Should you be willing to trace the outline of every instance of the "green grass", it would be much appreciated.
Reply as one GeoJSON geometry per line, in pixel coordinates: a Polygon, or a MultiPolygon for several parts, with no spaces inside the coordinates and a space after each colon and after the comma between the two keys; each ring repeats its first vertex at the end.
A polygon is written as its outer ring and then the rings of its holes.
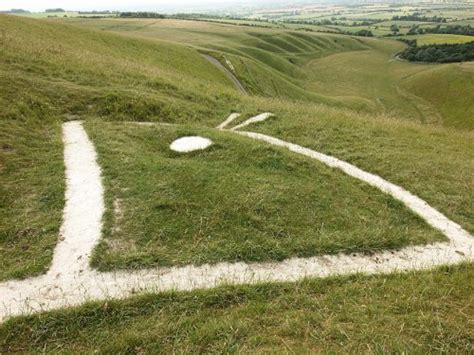
{"type": "Polygon", "coordinates": [[[153,43],[106,34],[98,35],[94,32],[60,24],[2,15],[0,19],[0,29],[2,50],[0,56],[0,101],[3,108],[0,114],[1,139],[0,162],[0,257],[1,261],[0,279],[21,278],[45,272],[49,266],[61,222],[64,193],[64,174],[60,123],[65,120],[83,118],[91,114],[116,120],[158,120],[196,122],[200,121],[217,123],[230,108],[238,107],[238,95],[227,78],[193,51],[178,45],[153,43]]]}
{"type": "Polygon", "coordinates": [[[406,37],[408,39],[417,39],[417,46],[436,44],[450,44],[465,43],[474,41],[474,37],[465,35],[443,34],[425,34],[423,35],[418,35],[406,37]]]}
{"type": "MultiPolygon", "coordinates": [[[[0,120],[0,195],[0,280],[19,278],[43,273],[47,271],[58,236],[64,202],[64,169],[62,161],[62,154],[63,150],[58,122],[51,121],[29,120],[18,122],[7,120],[0,120]]],[[[7,103],[0,99],[3,108],[7,103]]]]}
{"type": "Polygon", "coordinates": [[[55,21],[42,21],[3,15],[0,19],[1,39],[3,47],[1,62],[3,90],[3,97],[6,101],[14,97],[20,99],[6,111],[1,114],[6,118],[26,117],[31,115],[24,101],[34,106],[30,109],[34,114],[53,115],[59,117],[63,115],[86,115],[113,116],[115,120],[140,120],[154,118],[166,121],[184,120],[189,121],[205,120],[210,121],[217,119],[240,103],[231,81],[211,64],[204,60],[196,51],[177,44],[130,38],[92,31],[62,24],[55,21]]]}
{"type": "Polygon", "coordinates": [[[403,49],[403,45],[393,41],[365,40],[373,47],[369,50],[339,53],[311,61],[304,67],[308,75],[305,85],[307,89],[325,96],[335,97],[345,101],[349,99],[365,101],[367,107],[372,107],[375,112],[419,122],[439,124],[444,126],[470,130],[474,129],[473,106],[468,103],[473,100],[474,84],[473,67],[472,63],[440,65],[420,65],[393,60],[393,55],[403,49]]]}
{"type": "Polygon", "coordinates": [[[93,264],[101,269],[132,268],[211,263],[223,261],[244,261],[248,262],[282,260],[293,256],[306,257],[322,254],[345,252],[376,252],[381,250],[399,248],[408,244],[422,244],[443,238],[432,230],[420,219],[406,210],[403,205],[363,183],[358,182],[321,164],[282,150],[231,134],[189,126],[181,127],[149,127],[111,124],[92,121],[86,123],[89,133],[97,147],[105,181],[108,211],[105,220],[105,236],[95,255],[93,264]],[[211,138],[215,143],[208,150],[192,154],[181,154],[170,151],[169,144],[177,138],[196,134],[211,138]]]}
{"type": "Polygon", "coordinates": [[[449,66],[443,78],[465,76],[465,80],[457,80],[446,96],[452,97],[448,104],[449,109],[438,100],[438,95],[432,91],[446,86],[431,85],[429,80],[422,81],[418,85],[430,87],[430,90],[421,90],[415,86],[406,84],[410,77],[436,69],[437,65],[424,65],[401,62],[394,59],[395,54],[403,50],[404,44],[393,40],[371,39],[329,34],[321,34],[302,31],[275,29],[253,28],[196,21],[182,21],[172,20],[68,19],[67,23],[119,33],[123,35],[154,40],[176,41],[213,55],[225,65],[227,59],[231,61],[236,70],[235,74],[251,94],[268,97],[316,102],[420,122],[437,124],[464,129],[474,129],[474,121],[470,112],[472,105],[460,104],[474,99],[472,73],[460,70],[456,65],[449,66]],[[459,121],[462,114],[464,122],[459,121]]]}
{"type": "MultiPolygon", "coordinates": [[[[350,249],[373,250],[432,240],[435,235],[398,204],[361,183],[306,159],[243,138],[211,130],[232,111],[243,112],[242,118],[269,110],[277,115],[265,123],[250,127],[341,158],[413,192],[468,230],[474,232],[473,146],[472,119],[472,68],[469,63],[432,66],[397,62],[391,58],[403,45],[392,41],[271,29],[252,28],[190,21],[97,20],[38,20],[2,15],[0,19],[0,255],[0,280],[35,275],[48,269],[60,225],[64,195],[64,176],[60,124],[66,120],[83,119],[98,149],[106,186],[105,238],[94,258],[101,269],[220,260],[270,260],[300,253],[306,245],[324,253],[350,249]],[[197,132],[213,138],[216,143],[210,150],[185,156],[172,155],[166,145],[178,135],[197,132]],[[221,71],[203,59],[198,52],[212,52],[219,60],[230,59],[252,95],[240,95],[221,71]],[[116,121],[172,121],[186,126],[167,129],[124,126],[116,121]],[[308,240],[295,232],[324,224],[316,232],[331,239],[308,240]],[[224,235],[223,230],[233,227],[228,246],[216,239],[198,239],[203,235],[224,235]],[[239,230],[261,239],[240,244],[239,230]],[[118,198],[123,214],[113,215],[114,199],[118,198]],[[304,228],[294,221],[297,211],[304,228]],[[290,243],[281,229],[295,238],[290,243]],[[175,211],[185,205],[184,216],[175,211]],[[194,237],[197,243],[191,247],[188,241],[194,237]]],[[[0,328],[0,352],[248,352],[430,352],[469,353],[473,343],[473,265],[465,265],[432,271],[386,276],[358,276],[284,284],[226,287],[205,291],[150,295],[123,301],[93,303],[82,307],[11,320],[0,328]]]]}
{"type": "MultiPolygon", "coordinates": [[[[374,40],[362,40],[333,35],[311,35],[291,30],[278,39],[266,29],[234,30],[238,27],[188,21],[165,21],[160,25],[167,42],[154,37],[159,31],[150,27],[148,39],[139,34],[130,37],[89,30],[52,21],[42,21],[1,15],[0,27],[4,30],[0,69],[3,106],[8,108],[1,112],[4,136],[9,131],[9,144],[25,152],[22,160],[29,162],[39,162],[37,170],[24,169],[21,161],[13,159],[8,147],[3,155],[2,187],[4,195],[9,197],[2,200],[2,231],[1,249],[4,262],[1,278],[22,277],[44,271],[48,267],[60,222],[63,189],[62,174],[45,174],[62,168],[59,123],[65,120],[94,117],[110,121],[163,121],[209,126],[216,126],[232,111],[243,112],[243,116],[266,111],[276,112],[277,117],[265,126],[273,134],[337,156],[411,190],[472,231],[472,189],[468,183],[472,177],[472,153],[471,135],[433,129],[417,125],[402,125],[392,111],[385,114],[361,114],[356,111],[382,112],[379,101],[389,102],[402,113],[411,110],[416,117],[420,105],[423,114],[434,112],[433,106],[442,104],[448,115],[459,117],[452,125],[470,128],[469,101],[469,76],[456,87],[466,91],[466,95],[446,94],[444,100],[432,100],[436,90],[442,91],[452,72],[465,70],[465,65],[429,66],[390,62],[386,70],[386,61],[399,43],[374,40]],[[202,58],[196,50],[181,44],[194,39],[199,50],[229,44],[227,52],[221,53],[240,71],[245,66],[266,85],[283,72],[293,73],[271,89],[262,97],[240,95],[221,72],[202,58]],[[339,63],[342,68],[354,68],[340,81],[351,84],[341,90],[336,81],[305,68],[319,64],[319,69],[327,58],[329,75],[339,70],[329,62],[339,63]],[[404,76],[412,91],[419,90],[424,99],[401,95],[383,83],[404,76]],[[304,80],[314,83],[325,81],[324,89],[336,98],[332,101],[298,86],[304,80]],[[52,131],[55,144],[45,144],[41,130],[16,134],[10,132],[23,132],[28,125],[52,131]],[[251,53],[252,57],[242,57],[244,41],[268,47],[261,53],[251,53]],[[429,80],[417,79],[420,73],[433,75],[430,80],[440,80],[440,84],[425,90],[420,85],[429,85],[429,80]],[[284,64],[279,50],[298,60],[295,64],[284,64]],[[50,220],[45,232],[35,227],[45,216],[50,220]],[[287,96],[299,97],[301,92],[309,93],[305,100],[293,101],[287,96]],[[54,197],[38,202],[34,197],[54,193],[54,197]],[[29,142],[37,142],[41,149],[30,150],[29,142]],[[377,70],[380,77],[363,73],[371,70],[377,70]],[[437,75],[436,68],[447,68],[437,75]],[[374,94],[382,99],[373,103],[374,94]],[[191,39],[186,39],[186,34],[195,34],[191,39]],[[333,106],[320,105],[321,100],[333,106]],[[31,245],[29,252],[25,251],[25,245],[31,245]],[[276,58],[268,65],[268,58],[276,58]],[[38,254],[36,258],[23,256],[38,254]],[[236,54],[227,53],[233,48],[236,54]],[[391,121],[385,119],[390,113],[391,121]]],[[[119,20],[122,28],[142,22],[132,19],[130,23],[119,20]]],[[[332,252],[347,247],[325,247],[321,250],[332,252]]],[[[280,258],[291,253],[287,251],[275,253],[280,258]]],[[[404,244],[395,242],[392,247],[404,244]]]]}
{"type": "Polygon", "coordinates": [[[276,29],[268,29],[212,23],[200,21],[159,20],[85,19],[69,19],[64,22],[91,28],[109,31],[136,38],[144,38],[156,41],[171,41],[185,44],[203,52],[211,54],[219,59],[225,56],[230,59],[236,69],[236,75],[251,93],[256,95],[314,101],[340,105],[344,105],[344,102],[304,90],[302,86],[302,80],[307,74],[301,69],[302,65],[312,59],[322,57],[332,53],[368,48],[358,40],[349,37],[317,34],[276,29]]]}
{"type": "Polygon", "coordinates": [[[0,351],[7,353],[25,352],[106,353],[227,353],[231,352],[258,353],[306,353],[310,352],[339,353],[471,353],[474,340],[474,309],[473,288],[474,268],[472,264],[426,272],[367,277],[359,276],[306,281],[288,284],[264,284],[256,286],[222,287],[211,290],[186,293],[169,293],[132,298],[128,300],[93,303],[77,308],[11,320],[0,328],[0,351]]]}
{"type": "Polygon", "coordinates": [[[470,62],[460,63],[434,66],[432,70],[423,71],[407,77],[404,80],[402,85],[412,93],[437,108],[437,111],[443,116],[443,125],[472,131],[474,128],[474,105],[472,105],[472,98],[470,93],[474,92],[474,63],[470,62]]]}
{"type": "Polygon", "coordinates": [[[429,127],[402,121],[393,122],[390,118],[376,120],[353,112],[319,106],[295,108],[287,105],[275,106],[274,110],[278,118],[253,127],[252,131],[259,131],[332,155],[349,162],[367,171],[377,174],[417,195],[473,233],[474,229],[474,189],[472,183],[474,176],[474,138],[472,132],[465,132],[435,127],[429,127]]]}
{"type": "Polygon", "coordinates": [[[407,95],[401,88],[399,83],[401,74],[405,75],[412,72],[418,72],[421,68],[396,61],[390,61],[390,56],[403,48],[403,44],[392,41],[382,41],[373,39],[364,41],[373,48],[368,50],[339,53],[311,61],[306,65],[305,70],[308,74],[305,85],[308,90],[325,95],[347,100],[349,99],[363,101],[376,112],[389,114],[398,117],[403,117],[410,120],[425,122],[436,121],[437,117],[426,117],[425,112],[419,109],[416,101],[407,99],[407,95]],[[375,69],[378,75],[372,75],[375,69]]]}

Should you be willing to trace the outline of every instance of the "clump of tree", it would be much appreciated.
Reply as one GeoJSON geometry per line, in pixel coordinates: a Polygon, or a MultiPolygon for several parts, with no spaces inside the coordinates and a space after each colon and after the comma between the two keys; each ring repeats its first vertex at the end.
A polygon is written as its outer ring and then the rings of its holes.
{"type": "Polygon", "coordinates": [[[460,25],[451,25],[443,27],[442,28],[439,24],[438,26],[431,28],[425,28],[425,33],[451,34],[474,36],[474,28],[469,25],[464,26],[460,25]]]}
{"type": "Polygon", "coordinates": [[[378,22],[381,22],[381,20],[367,21],[357,21],[355,20],[351,22],[346,20],[346,18],[342,17],[338,19],[334,18],[329,19],[317,20],[293,20],[295,19],[281,21],[286,23],[306,25],[327,26],[336,26],[353,27],[366,26],[370,26],[378,22]]]}
{"type": "Polygon", "coordinates": [[[357,31],[353,33],[354,35],[358,36],[369,37],[373,37],[373,33],[369,30],[362,29],[362,30],[357,31]]]}
{"type": "Polygon", "coordinates": [[[436,27],[425,28],[421,28],[417,25],[413,25],[407,33],[407,35],[416,35],[428,33],[441,34],[454,34],[461,35],[474,36],[474,28],[469,25],[464,26],[462,25],[452,25],[441,27],[441,25],[437,25],[436,27]]]}
{"type": "Polygon", "coordinates": [[[474,61],[474,41],[460,44],[436,44],[420,46],[410,46],[403,51],[400,55],[400,57],[409,61],[445,63],[455,62],[474,61]]]}
{"type": "Polygon", "coordinates": [[[159,13],[153,12],[121,12],[119,15],[119,17],[126,18],[161,18],[161,19],[165,18],[165,15],[159,13]]]}
{"type": "Polygon", "coordinates": [[[12,10],[0,11],[0,13],[4,13],[17,14],[30,13],[29,11],[22,9],[10,9],[12,10]]]}
{"type": "Polygon", "coordinates": [[[445,23],[447,22],[446,18],[435,16],[432,17],[422,16],[416,13],[410,15],[394,16],[392,17],[392,21],[408,21],[429,22],[436,22],[445,23]]]}
{"type": "Polygon", "coordinates": [[[421,28],[417,25],[413,25],[409,30],[406,35],[416,35],[423,34],[425,33],[425,29],[421,28]]]}
{"type": "Polygon", "coordinates": [[[66,12],[64,9],[60,8],[53,8],[49,9],[46,9],[45,12],[47,13],[51,13],[66,12]]]}
{"type": "Polygon", "coordinates": [[[91,11],[79,11],[77,12],[81,15],[110,15],[117,14],[120,12],[107,10],[100,11],[95,10],[91,11]]]}

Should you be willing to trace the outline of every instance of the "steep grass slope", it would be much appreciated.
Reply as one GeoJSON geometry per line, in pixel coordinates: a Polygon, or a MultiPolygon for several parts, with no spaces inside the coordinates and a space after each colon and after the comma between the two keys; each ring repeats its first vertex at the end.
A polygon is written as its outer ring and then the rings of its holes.
{"type": "Polygon", "coordinates": [[[408,77],[402,81],[402,85],[414,94],[428,102],[437,109],[443,118],[443,125],[469,130],[474,130],[474,106],[473,102],[474,84],[474,62],[467,62],[465,63],[459,63],[443,65],[436,65],[430,70],[422,71],[408,77]]]}
{"type": "MultiPolygon", "coordinates": [[[[89,20],[83,19],[70,19],[65,22],[86,27],[119,33],[131,37],[170,41],[186,44],[206,53],[212,54],[230,69],[227,60],[235,69],[235,73],[251,93],[265,96],[309,100],[344,106],[345,102],[304,90],[301,84],[307,74],[300,67],[309,60],[337,52],[353,50],[361,50],[368,47],[356,39],[342,36],[311,34],[293,31],[284,31],[277,29],[250,28],[213,23],[194,21],[136,19],[132,20],[110,19],[89,20]]],[[[366,103],[360,102],[361,108],[366,103]]]]}
{"type": "Polygon", "coordinates": [[[0,329],[0,350],[9,353],[25,352],[108,353],[165,353],[174,352],[197,353],[279,353],[284,352],[305,353],[312,352],[376,354],[390,352],[423,353],[427,352],[470,353],[472,349],[474,326],[472,320],[474,313],[473,287],[474,267],[465,266],[420,273],[370,277],[359,276],[321,280],[309,280],[294,284],[267,284],[256,286],[222,287],[217,289],[187,293],[171,293],[144,296],[124,301],[113,301],[89,304],[83,307],[13,320],[0,329]]]}
{"type": "MultiPolygon", "coordinates": [[[[210,113],[219,101],[232,101],[233,86],[222,73],[217,73],[212,65],[202,60],[197,52],[182,46],[169,43],[154,43],[107,34],[99,35],[95,32],[61,24],[7,16],[1,16],[2,42],[2,64],[6,94],[12,95],[12,89],[19,88],[17,95],[41,95],[40,104],[56,114],[78,114],[83,113],[104,115],[115,114],[115,119],[123,118],[140,120],[141,115],[158,117],[162,120],[182,118],[192,120],[196,112],[210,113]],[[43,86],[48,86],[50,91],[44,92],[43,86]]],[[[3,114],[12,116],[18,112],[7,112],[3,114]]]]}
{"type": "Polygon", "coordinates": [[[425,123],[472,130],[474,126],[473,114],[469,114],[472,107],[466,102],[474,100],[474,75],[471,70],[460,70],[454,65],[425,65],[401,62],[394,59],[396,53],[402,51],[405,45],[394,40],[365,38],[291,30],[258,28],[193,21],[164,20],[68,19],[68,23],[122,34],[128,36],[183,43],[216,57],[235,74],[251,93],[268,97],[276,97],[318,102],[425,123]],[[437,82],[448,79],[450,83],[447,98],[440,100],[436,88],[446,88],[446,83],[437,82]],[[440,66],[447,73],[437,74],[440,66]],[[412,77],[417,78],[416,83],[412,84],[412,77]]]}
{"type": "Polygon", "coordinates": [[[380,112],[417,122],[438,124],[444,126],[470,130],[474,129],[473,106],[470,102],[474,101],[474,75],[472,63],[436,65],[430,64],[415,64],[403,62],[392,59],[394,53],[402,50],[404,45],[394,41],[366,40],[371,46],[371,50],[339,53],[312,61],[307,65],[308,79],[305,85],[308,89],[326,96],[347,97],[362,97],[378,107],[380,112]]]}
{"type": "Polygon", "coordinates": [[[85,124],[97,149],[105,183],[108,212],[105,219],[104,236],[95,254],[93,264],[103,270],[122,268],[137,268],[240,261],[255,262],[282,260],[296,256],[305,257],[326,254],[361,252],[370,253],[388,249],[397,249],[410,244],[424,244],[443,239],[441,235],[432,230],[420,219],[390,197],[365,184],[357,182],[338,171],[288,152],[229,133],[192,126],[141,126],[90,121],[85,124]],[[169,144],[177,138],[197,134],[212,139],[213,145],[204,151],[184,155],[170,151],[169,144]]]}
{"type": "Polygon", "coordinates": [[[401,126],[396,122],[381,121],[377,116],[367,117],[368,123],[360,124],[360,115],[350,110],[287,100],[241,96],[221,72],[202,58],[196,50],[168,42],[133,38],[92,31],[51,21],[40,21],[1,16],[4,50],[1,59],[2,92],[1,101],[7,109],[1,112],[2,133],[7,143],[2,150],[4,189],[2,239],[4,246],[1,250],[6,267],[2,269],[2,278],[16,277],[44,271],[48,264],[60,222],[63,190],[62,174],[44,174],[41,169],[37,169],[36,183],[31,187],[32,166],[42,167],[51,173],[61,168],[60,124],[62,120],[97,117],[108,121],[129,120],[163,121],[216,126],[230,111],[236,110],[246,115],[270,110],[277,115],[264,127],[270,127],[275,135],[308,145],[343,158],[352,160],[345,152],[359,146],[364,167],[396,182],[398,178],[391,171],[410,177],[398,182],[410,188],[449,216],[471,230],[472,200],[472,188],[466,183],[472,175],[472,146],[469,134],[442,133],[441,137],[433,136],[432,131],[419,126],[401,126]],[[302,141],[303,137],[320,137],[324,126],[337,128],[338,134],[329,134],[327,143],[321,146],[313,144],[318,140],[302,141]],[[426,147],[441,146],[451,147],[451,141],[456,141],[456,151],[450,148],[436,158],[437,165],[433,165],[433,159],[426,147]],[[393,146],[382,143],[385,136],[411,142],[398,148],[399,154],[393,156],[393,146]],[[29,127],[37,127],[37,131],[29,135],[28,142],[43,147],[34,151],[27,148],[22,132],[29,127]],[[51,221],[44,232],[39,222],[46,214],[51,221]],[[55,144],[46,144],[41,133],[47,131],[55,144]],[[41,257],[25,258],[21,255],[34,255],[37,249],[42,250],[41,257]],[[431,172],[441,166],[446,174],[442,176],[431,172]],[[407,155],[407,166],[400,164],[399,156],[407,155]],[[35,228],[28,227],[29,221],[38,221],[35,228]],[[33,196],[43,196],[41,205],[33,196]],[[364,145],[360,147],[360,137],[364,137],[364,145]],[[418,139],[412,140],[414,128],[418,139]],[[32,203],[20,203],[28,198],[32,203]]]}
{"type": "MultiPolygon", "coordinates": [[[[262,125],[252,127],[352,162],[412,191],[473,233],[474,138],[471,132],[410,123],[397,118],[350,109],[351,102],[344,99],[346,108],[328,99],[332,107],[320,103],[322,94],[298,101],[268,92],[267,97],[241,96],[221,72],[202,58],[197,50],[178,44],[193,32],[178,30],[194,24],[175,22],[174,37],[163,40],[134,38],[52,22],[0,16],[0,189],[0,280],[41,273],[47,268],[58,233],[64,201],[64,178],[60,126],[64,120],[83,119],[90,125],[100,121],[124,121],[135,120],[186,123],[189,130],[203,132],[218,124],[234,109],[246,116],[264,111],[274,112],[275,116],[262,125]]],[[[125,301],[98,303],[26,318],[13,319],[0,328],[0,352],[75,352],[216,351],[287,351],[422,352],[470,352],[472,347],[473,319],[472,264],[426,272],[386,276],[341,278],[307,281],[295,284],[226,287],[208,291],[147,296],[125,301]]],[[[443,85],[445,72],[419,66],[431,72],[432,78],[443,85]]],[[[284,79],[279,90],[290,92],[300,84],[284,79]]],[[[203,40],[202,51],[209,33],[204,30],[194,33],[194,40],[203,40]]],[[[268,169],[276,161],[271,149],[262,167],[268,169]]],[[[345,196],[350,203],[363,203],[364,199],[353,201],[354,193],[345,196]]],[[[139,146],[149,144],[138,134],[135,143],[139,146]]],[[[295,73],[309,63],[304,57],[295,73]]],[[[264,68],[273,74],[280,71],[269,66],[264,68]]],[[[110,189],[106,198],[112,200],[116,195],[110,189]]],[[[104,157],[112,146],[101,149],[104,157]]],[[[470,119],[459,112],[460,121],[470,119]]],[[[446,109],[455,110],[447,100],[446,109]]],[[[381,66],[373,66],[375,76],[381,66]]],[[[303,56],[306,46],[299,44],[303,56]]],[[[387,97],[392,98],[393,91],[387,91],[387,97]]]]}
{"type": "Polygon", "coordinates": [[[62,213],[64,188],[60,121],[98,115],[107,120],[130,120],[193,121],[218,122],[230,108],[237,106],[237,95],[228,79],[193,51],[178,45],[153,43],[106,34],[98,35],[91,31],[59,24],[2,15],[0,19],[1,46],[0,57],[0,130],[1,140],[0,163],[1,189],[0,258],[2,262],[0,279],[37,274],[47,269],[58,234],[62,213]]]}

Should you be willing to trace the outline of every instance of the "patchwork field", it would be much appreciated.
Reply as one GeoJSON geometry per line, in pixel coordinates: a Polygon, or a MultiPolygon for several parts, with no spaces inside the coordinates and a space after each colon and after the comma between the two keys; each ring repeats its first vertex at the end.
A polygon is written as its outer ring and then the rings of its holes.
{"type": "Polygon", "coordinates": [[[398,3],[378,4],[342,4],[338,5],[330,4],[304,5],[296,5],[282,8],[276,11],[267,10],[263,9],[256,14],[247,15],[241,14],[241,21],[247,18],[267,21],[274,24],[284,24],[290,26],[307,26],[316,31],[325,31],[321,26],[334,31],[349,32],[356,32],[362,30],[370,30],[374,36],[388,36],[398,33],[404,35],[414,26],[426,29],[435,27],[439,25],[443,27],[455,25],[473,25],[474,5],[470,2],[441,4],[429,3],[403,4],[398,3]],[[397,25],[397,31],[393,30],[393,25],[397,25]]]}
{"type": "MultiPolygon", "coordinates": [[[[300,352],[471,352],[473,341],[473,279],[474,187],[474,63],[414,64],[395,59],[406,45],[391,38],[372,38],[303,31],[289,25],[268,28],[175,19],[95,19],[73,18],[36,19],[0,14],[0,202],[0,323],[0,353],[19,352],[300,352]],[[200,136],[213,140],[209,148],[184,154],[170,151],[170,145],[177,137],[200,136]],[[241,82],[247,93],[240,92],[228,76],[201,54],[213,56],[241,82]],[[232,129],[264,111],[274,114],[239,129],[232,129]],[[242,114],[223,129],[215,129],[232,113],[242,114]],[[258,139],[241,131],[267,134],[258,139]]],[[[462,13],[452,14],[452,19],[463,20],[462,13]]]]}

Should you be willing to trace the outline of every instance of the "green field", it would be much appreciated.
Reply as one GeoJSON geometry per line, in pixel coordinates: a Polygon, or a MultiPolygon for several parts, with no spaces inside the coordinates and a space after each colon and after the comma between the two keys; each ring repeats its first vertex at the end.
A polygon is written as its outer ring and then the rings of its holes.
{"type": "Polygon", "coordinates": [[[420,46],[434,44],[446,44],[465,43],[474,41],[474,37],[472,36],[459,35],[445,34],[427,34],[423,35],[417,35],[406,37],[412,39],[417,39],[417,45],[420,46]]]}
{"type": "Polygon", "coordinates": [[[262,96],[285,98],[325,103],[371,113],[426,123],[436,123],[451,127],[474,129],[474,122],[470,119],[474,114],[474,106],[469,104],[474,88],[474,82],[463,74],[473,72],[472,63],[446,65],[444,78],[466,78],[456,91],[445,92],[442,86],[434,86],[425,92],[423,81],[417,82],[418,73],[428,74],[439,69],[434,65],[418,65],[394,60],[395,54],[402,51],[405,45],[395,41],[288,30],[252,28],[192,21],[165,20],[69,19],[68,23],[109,31],[137,38],[172,41],[189,45],[201,52],[210,53],[219,59],[225,66],[225,59],[230,60],[236,70],[236,75],[251,93],[262,96]],[[436,99],[441,93],[444,97],[442,104],[436,99]],[[371,75],[374,70],[378,75],[371,75]]]}
{"type": "MultiPolygon", "coordinates": [[[[93,254],[93,266],[101,270],[110,270],[241,261],[266,261],[325,254],[361,252],[368,253],[443,240],[442,236],[392,198],[367,185],[312,160],[214,128],[232,112],[243,113],[237,122],[264,111],[275,113],[267,122],[247,127],[250,131],[262,132],[337,157],[409,190],[470,232],[474,234],[474,62],[435,65],[406,63],[395,58],[406,45],[391,38],[369,38],[298,30],[296,25],[268,28],[199,21],[168,19],[94,19],[74,18],[36,19],[0,14],[0,147],[0,281],[43,274],[48,270],[62,220],[65,187],[61,123],[81,119],[96,148],[104,182],[106,206],[102,240],[93,254]],[[215,143],[208,150],[184,155],[171,152],[167,147],[177,137],[196,134],[210,137],[215,143]],[[240,80],[249,94],[241,94],[225,74],[201,56],[204,52],[215,57],[240,80]],[[172,123],[177,125],[136,126],[129,121],[172,123]]],[[[222,287],[211,290],[146,295],[122,301],[99,302],[29,317],[17,317],[0,326],[0,352],[97,352],[122,353],[167,352],[427,352],[469,353],[473,347],[473,264],[427,271],[388,275],[342,277],[293,283],[222,287]]],[[[372,10],[392,15],[386,7],[374,5],[372,10]]],[[[441,36],[423,34],[422,39],[441,36]]]]}
{"type": "Polygon", "coordinates": [[[76,309],[54,312],[44,315],[19,319],[10,322],[0,329],[0,350],[7,352],[126,353],[183,351],[193,353],[262,352],[362,352],[366,353],[401,352],[440,352],[469,353],[472,348],[474,330],[472,320],[474,312],[473,287],[474,267],[466,265],[423,273],[372,277],[356,277],[306,281],[292,284],[267,284],[256,286],[224,287],[208,291],[151,295],[118,302],[95,303],[76,309]]]}
{"type": "Polygon", "coordinates": [[[39,12],[21,13],[15,14],[15,15],[38,19],[53,18],[76,17],[81,17],[102,16],[107,16],[109,17],[116,16],[116,14],[102,14],[96,13],[98,14],[88,13],[81,13],[77,11],[66,11],[62,12],[39,12]]]}
{"type": "Polygon", "coordinates": [[[63,12],[38,12],[26,13],[16,14],[16,15],[28,17],[33,18],[39,18],[37,19],[56,17],[76,17],[80,14],[79,13],[74,11],[67,11],[63,12]]]}
{"type": "MultiPolygon", "coordinates": [[[[314,31],[325,32],[329,30],[348,33],[355,33],[362,30],[370,30],[374,36],[380,37],[391,36],[395,34],[404,36],[414,26],[425,29],[433,28],[437,26],[474,25],[474,7],[473,3],[453,4],[425,4],[420,3],[412,5],[394,4],[362,4],[357,6],[324,4],[312,5],[297,5],[280,8],[278,11],[262,10],[256,15],[248,16],[248,18],[257,18],[261,20],[268,20],[275,24],[282,23],[287,27],[308,28],[314,31]],[[391,25],[395,25],[399,28],[394,34],[391,25]],[[413,15],[419,16],[417,18],[405,18],[413,15]],[[437,22],[436,18],[442,20],[437,22]],[[398,19],[403,16],[405,19],[398,19]]],[[[427,44],[436,43],[460,43],[457,41],[468,41],[468,38],[438,37],[427,34],[419,37],[419,43],[427,44]]],[[[243,21],[247,16],[242,16],[243,21]]]]}
{"type": "Polygon", "coordinates": [[[343,174],[316,163],[309,163],[306,159],[228,134],[217,134],[211,131],[190,126],[171,128],[105,124],[93,120],[88,125],[88,130],[97,147],[108,193],[108,212],[105,228],[105,238],[97,250],[93,263],[103,270],[212,263],[223,261],[266,261],[287,259],[293,256],[304,257],[342,252],[362,252],[371,253],[386,249],[396,249],[409,244],[423,244],[443,238],[428,228],[423,222],[406,211],[403,206],[372,188],[352,181],[343,174]],[[168,146],[176,138],[197,133],[212,139],[215,145],[208,151],[186,156],[170,152],[168,146]]]}

